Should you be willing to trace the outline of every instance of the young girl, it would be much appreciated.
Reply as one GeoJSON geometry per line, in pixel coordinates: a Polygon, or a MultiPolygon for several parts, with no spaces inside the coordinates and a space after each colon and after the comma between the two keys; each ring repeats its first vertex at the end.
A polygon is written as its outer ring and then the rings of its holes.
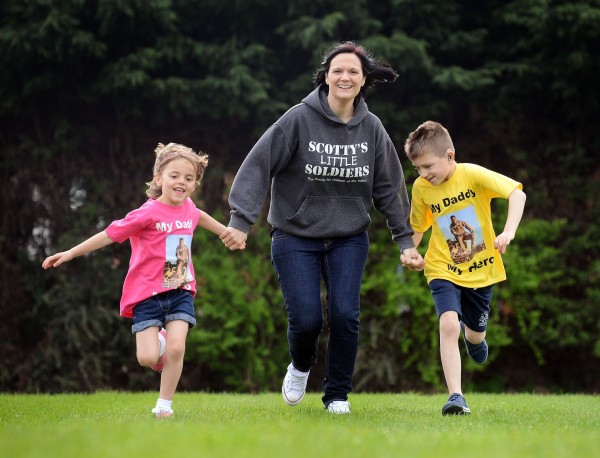
{"type": "MultiPolygon", "coordinates": [[[[197,208],[190,197],[201,180],[209,159],[180,144],[170,143],[166,145],[159,144],[155,151],[156,155],[153,171],[153,178],[146,192],[149,198],[141,207],[128,213],[123,219],[114,221],[103,231],[67,251],[57,253],[45,259],[42,265],[44,269],[56,267],[77,257],[102,248],[114,242],[122,243],[129,238],[132,251],[128,272],[124,282],[119,315],[133,319],[132,331],[136,336],[137,359],[140,365],[162,372],[159,397],[156,406],[152,411],[157,419],[172,416],[172,399],[182,372],[186,337],[189,329],[196,324],[193,300],[196,293],[196,285],[191,257],[187,261],[186,274],[182,276],[178,264],[178,253],[182,244],[190,251],[193,232],[198,225],[220,236],[225,230],[225,226],[197,208]]],[[[229,249],[245,249],[245,243],[231,245],[229,249]]]]}

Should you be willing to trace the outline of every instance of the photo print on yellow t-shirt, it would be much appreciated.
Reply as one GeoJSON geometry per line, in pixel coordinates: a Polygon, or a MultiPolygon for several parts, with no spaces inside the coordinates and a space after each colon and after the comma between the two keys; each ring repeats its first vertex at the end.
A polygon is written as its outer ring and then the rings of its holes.
{"type": "Polygon", "coordinates": [[[454,263],[457,264],[468,262],[478,253],[485,250],[485,242],[483,238],[483,234],[473,206],[469,206],[461,210],[439,216],[436,221],[446,240],[450,255],[454,263]]]}
{"type": "Polygon", "coordinates": [[[194,279],[190,270],[191,258],[191,235],[174,234],[166,237],[166,260],[164,268],[162,287],[167,288],[180,288],[194,279]]]}

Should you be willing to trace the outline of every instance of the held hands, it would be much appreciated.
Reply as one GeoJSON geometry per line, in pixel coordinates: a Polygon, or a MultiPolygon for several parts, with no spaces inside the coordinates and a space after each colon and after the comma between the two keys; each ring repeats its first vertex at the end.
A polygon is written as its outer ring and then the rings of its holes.
{"type": "Polygon", "coordinates": [[[504,231],[495,238],[494,243],[494,247],[502,254],[506,253],[506,248],[514,238],[515,234],[511,232],[504,231]]]}
{"type": "Polygon", "coordinates": [[[400,258],[403,267],[416,271],[422,271],[425,266],[425,261],[416,248],[410,248],[402,251],[400,258]]]}
{"type": "Polygon", "coordinates": [[[246,244],[247,234],[244,232],[239,230],[232,227],[227,227],[226,230],[221,233],[220,237],[224,245],[232,251],[237,250],[243,250],[246,248],[246,244]]]}

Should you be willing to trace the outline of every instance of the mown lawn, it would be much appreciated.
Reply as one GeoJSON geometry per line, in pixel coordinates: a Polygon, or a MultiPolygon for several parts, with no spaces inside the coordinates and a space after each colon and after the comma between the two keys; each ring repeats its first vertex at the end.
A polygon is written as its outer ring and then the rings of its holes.
{"type": "Polygon", "coordinates": [[[245,457],[427,457],[508,457],[600,457],[600,397],[591,395],[467,394],[467,400],[473,414],[463,417],[441,417],[440,410],[446,399],[446,395],[396,394],[351,394],[352,415],[342,416],[331,415],[323,409],[319,394],[308,394],[302,404],[293,408],[285,406],[279,393],[254,395],[177,393],[174,404],[175,418],[159,421],[153,419],[149,411],[155,404],[156,393],[99,392],[94,394],[28,395],[0,394],[0,457],[138,457],[167,456],[240,458],[245,457]]]}

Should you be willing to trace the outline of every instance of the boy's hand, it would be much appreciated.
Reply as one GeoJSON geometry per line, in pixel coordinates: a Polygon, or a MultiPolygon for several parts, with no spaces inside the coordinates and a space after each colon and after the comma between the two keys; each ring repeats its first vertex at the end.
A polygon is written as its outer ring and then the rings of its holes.
{"type": "Polygon", "coordinates": [[[220,235],[220,237],[224,245],[232,251],[237,250],[244,250],[246,247],[246,240],[248,234],[232,227],[227,227],[225,231],[220,235]]]}
{"type": "Polygon", "coordinates": [[[514,238],[515,234],[507,231],[505,231],[498,235],[494,241],[494,247],[502,254],[506,253],[506,248],[514,238]]]}
{"type": "Polygon", "coordinates": [[[410,248],[402,251],[400,259],[403,267],[410,269],[408,270],[422,271],[425,266],[425,261],[421,255],[416,248],[410,248]]]}

